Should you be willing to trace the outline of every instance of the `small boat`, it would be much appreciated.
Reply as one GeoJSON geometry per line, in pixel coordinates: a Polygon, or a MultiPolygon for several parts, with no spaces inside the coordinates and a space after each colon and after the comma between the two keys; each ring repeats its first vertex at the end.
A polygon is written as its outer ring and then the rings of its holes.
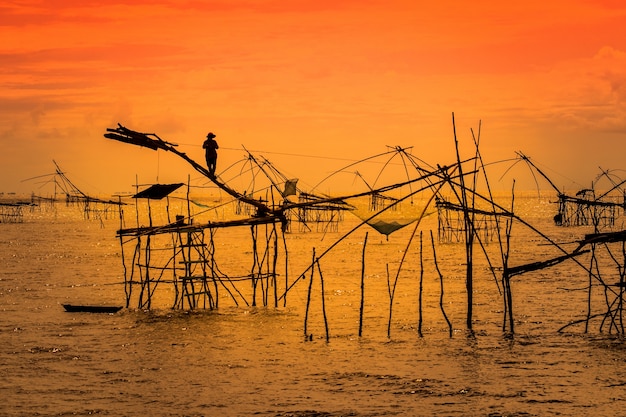
{"type": "Polygon", "coordinates": [[[82,305],[62,304],[66,312],[78,312],[101,313],[115,313],[123,308],[120,306],[108,306],[86,305],[82,305]]]}

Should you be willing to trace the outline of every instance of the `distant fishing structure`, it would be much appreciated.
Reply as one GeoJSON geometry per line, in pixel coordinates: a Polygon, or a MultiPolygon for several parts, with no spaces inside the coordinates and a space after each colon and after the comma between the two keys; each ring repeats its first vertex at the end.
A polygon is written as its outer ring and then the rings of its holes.
{"type": "Polygon", "coordinates": [[[0,202],[0,223],[22,223],[24,215],[23,208],[26,207],[32,207],[32,203],[20,202],[0,202]]]}
{"type": "MultiPolygon", "coordinates": [[[[466,237],[465,228],[464,210],[463,206],[449,201],[443,198],[437,198],[435,204],[438,216],[438,241],[441,243],[457,243],[464,242],[466,237]]],[[[474,207],[470,209],[473,216],[473,227],[474,233],[480,236],[482,242],[489,243],[497,239],[497,229],[503,223],[496,217],[507,214],[497,212],[490,210],[484,210],[474,207]]]]}
{"type": "MultiPolygon", "coordinates": [[[[466,329],[473,333],[474,317],[474,279],[476,256],[482,254],[502,299],[502,331],[513,336],[515,332],[514,295],[515,277],[550,268],[567,261],[575,263],[588,277],[588,299],[586,316],[562,327],[584,324],[585,332],[592,321],[599,320],[601,329],[625,335],[622,318],[624,293],[626,287],[626,231],[606,231],[601,228],[616,225],[620,207],[609,213],[599,210],[584,212],[595,231],[574,242],[559,243],[516,214],[513,188],[509,208],[494,200],[480,149],[480,123],[477,134],[471,130],[475,153],[471,158],[461,159],[453,114],[452,119],[457,161],[449,165],[432,167],[416,159],[403,148],[395,147],[390,154],[401,159],[407,175],[406,180],[381,186],[366,184],[368,189],[363,192],[335,197],[304,192],[297,187],[297,180],[285,177],[268,161],[248,153],[247,162],[256,173],[261,173],[270,181],[270,187],[260,190],[251,185],[245,192],[238,192],[219,176],[214,175],[177,148],[176,144],[162,139],[153,133],[141,133],[122,126],[107,129],[106,138],[150,149],[170,152],[187,161],[193,168],[234,199],[237,213],[246,217],[232,220],[201,220],[192,211],[187,181],[187,213],[169,214],[165,224],[153,224],[151,204],[161,200],[168,201],[170,193],[182,187],[183,183],[136,186],[136,227],[124,227],[125,220],[120,213],[120,228],[117,233],[121,246],[125,280],[126,306],[149,310],[161,293],[173,297],[172,309],[220,308],[220,300],[229,299],[236,305],[286,307],[289,290],[303,282],[309,282],[304,331],[305,338],[310,338],[307,327],[313,281],[319,279],[323,314],[327,341],[329,336],[321,261],[341,242],[366,224],[386,236],[413,223],[414,227],[394,272],[386,264],[389,304],[387,335],[391,338],[391,327],[397,282],[411,248],[419,243],[420,269],[417,332],[422,336],[422,297],[424,237],[419,228],[422,220],[433,213],[438,215],[438,237],[430,236],[434,267],[440,282],[440,309],[452,337],[453,327],[445,311],[444,292],[446,277],[437,262],[437,244],[462,244],[465,250],[466,329]],[[289,253],[286,234],[296,232],[293,223],[298,222],[297,232],[335,230],[347,210],[362,221],[320,252],[313,249],[311,264],[302,273],[292,278],[288,274],[289,253]],[[556,251],[556,256],[515,265],[510,265],[515,243],[511,236],[514,222],[529,229],[556,251]],[[229,235],[242,236],[241,260],[227,260],[220,256],[217,232],[227,228],[229,235]],[[412,207],[410,216],[397,209],[404,205],[412,207]],[[598,292],[603,294],[604,304],[597,306],[598,292]],[[247,267],[241,265],[244,257],[249,256],[247,267]],[[487,191],[478,191],[479,182],[487,191]],[[365,205],[359,202],[364,198],[369,199],[365,205]],[[577,245],[572,249],[565,248],[573,243],[577,245]]],[[[582,224],[569,211],[559,209],[561,221],[573,226],[582,224]]],[[[361,292],[363,298],[367,238],[367,233],[363,245],[361,292]]],[[[362,298],[359,325],[359,336],[363,325],[363,302],[362,298]]],[[[534,166],[526,156],[520,153],[518,159],[534,166]]],[[[568,201],[583,206],[594,200],[568,201]]],[[[613,189],[617,190],[624,182],[618,182],[613,189]]],[[[346,172],[350,166],[336,172],[346,172]]]]}
{"type": "Polygon", "coordinates": [[[557,213],[553,218],[556,225],[565,227],[574,226],[594,226],[602,228],[615,226],[616,219],[623,215],[626,208],[626,180],[622,180],[613,175],[609,171],[603,170],[599,176],[592,182],[591,187],[577,191],[573,196],[561,191],[546,174],[533,163],[530,158],[521,152],[517,152],[521,162],[522,160],[547,181],[550,186],[556,191],[558,208],[557,213]],[[603,179],[609,181],[609,187],[598,194],[596,189],[598,182],[603,179]]]}
{"type": "Polygon", "coordinates": [[[31,206],[53,206],[56,201],[64,201],[67,206],[77,205],[83,213],[85,219],[92,219],[99,220],[117,217],[124,203],[120,199],[116,200],[107,200],[92,196],[84,192],[75,185],[61,168],[57,162],[53,160],[55,167],[55,173],[30,178],[24,181],[43,178],[47,178],[46,184],[52,183],[54,187],[52,196],[43,196],[32,193],[31,200],[31,206]]]}

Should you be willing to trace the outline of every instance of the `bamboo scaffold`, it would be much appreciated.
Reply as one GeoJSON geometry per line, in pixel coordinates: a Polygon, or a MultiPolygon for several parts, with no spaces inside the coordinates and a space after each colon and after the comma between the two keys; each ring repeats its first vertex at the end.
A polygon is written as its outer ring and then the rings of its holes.
{"type": "MultiPolygon", "coordinates": [[[[438,229],[437,234],[439,243],[457,243],[464,242],[466,237],[466,226],[463,213],[464,209],[462,205],[451,202],[443,198],[439,197],[436,201],[435,205],[437,209],[438,221],[438,229]]],[[[478,234],[485,243],[493,242],[497,238],[498,232],[496,228],[500,227],[503,223],[495,217],[505,215],[504,213],[472,208],[470,210],[473,216],[472,226],[474,233],[478,234]]]]}
{"type": "Polygon", "coordinates": [[[339,224],[344,218],[344,211],[351,210],[351,206],[344,201],[335,199],[331,201],[324,202],[325,198],[312,194],[303,192],[299,194],[298,201],[299,205],[297,209],[290,210],[290,223],[297,221],[299,225],[299,231],[303,232],[312,230],[319,231],[330,231],[334,232],[338,231],[339,224]]]}
{"type": "Polygon", "coordinates": [[[609,171],[603,170],[592,183],[591,188],[585,188],[578,191],[574,195],[570,195],[560,190],[548,176],[527,156],[521,152],[516,152],[520,159],[526,163],[542,177],[546,180],[551,187],[556,191],[558,208],[553,218],[556,225],[565,227],[592,226],[603,228],[613,228],[616,224],[616,220],[623,214],[626,207],[626,191],[623,187],[626,181],[614,177],[609,171]],[[610,184],[608,190],[600,193],[595,189],[600,179],[607,179],[610,184]]]}
{"type": "Polygon", "coordinates": [[[151,309],[156,298],[162,299],[164,294],[171,297],[171,307],[178,309],[218,309],[221,300],[230,300],[236,305],[269,305],[278,303],[276,297],[270,297],[270,292],[277,292],[278,279],[277,262],[279,245],[278,240],[282,229],[280,220],[276,215],[218,222],[195,223],[190,212],[185,216],[177,215],[175,221],[157,226],[152,224],[151,205],[154,201],[148,200],[149,225],[118,229],[117,235],[121,242],[123,262],[125,266],[125,282],[126,306],[142,309],[151,309]],[[219,228],[250,228],[252,252],[252,267],[248,274],[235,274],[223,272],[215,240],[219,228]],[[131,250],[125,250],[129,245],[131,250]]]}
{"type": "MultiPolygon", "coordinates": [[[[515,333],[514,287],[520,276],[544,269],[555,268],[566,262],[575,263],[589,278],[589,314],[581,321],[587,326],[595,318],[602,318],[601,329],[606,328],[613,332],[623,333],[622,318],[626,246],[623,234],[601,235],[599,231],[580,240],[578,248],[570,251],[514,212],[514,188],[509,209],[494,200],[479,147],[480,125],[477,137],[472,130],[474,156],[462,159],[455,131],[456,159],[453,164],[431,167],[411,158],[405,148],[395,147],[393,157],[401,156],[407,179],[380,186],[368,186],[367,190],[339,196],[321,196],[300,191],[300,198],[293,202],[285,184],[295,185],[295,181],[286,177],[273,180],[264,197],[260,199],[257,187],[240,194],[219,176],[213,175],[170,143],[153,134],[138,133],[120,126],[109,130],[105,137],[135,145],[172,152],[189,162],[191,166],[236,200],[238,205],[250,208],[249,216],[242,219],[219,221],[198,221],[188,207],[186,215],[164,224],[121,228],[117,233],[124,248],[132,246],[131,250],[123,249],[128,305],[133,304],[140,308],[150,308],[157,295],[157,289],[170,282],[169,293],[173,295],[172,307],[181,309],[218,308],[226,299],[238,306],[284,306],[291,290],[301,283],[308,282],[310,299],[314,279],[319,277],[326,341],[330,335],[322,264],[324,258],[362,227],[370,226],[386,237],[410,224],[415,224],[398,262],[386,263],[388,306],[387,336],[391,337],[394,298],[415,242],[419,242],[420,266],[419,331],[422,335],[422,307],[424,274],[435,274],[440,285],[440,307],[452,338],[454,324],[445,310],[444,291],[449,275],[440,261],[432,232],[430,245],[422,245],[422,220],[439,209],[455,214],[454,221],[449,216],[447,225],[459,234],[458,241],[464,243],[463,258],[466,302],[465,328],[473,335],[475,293],[489,278],[474,281],[476,271],[488,271],[502,300],[502,331],[511,335],[515,333]],[[339,216],[346,212],[354,213],[360,209],[360,197],[370,200],[357,215],[359,223],[317,252],[314,247],[311,263],[290,282],[288,274],[286,234],[294,212],[302,225],[317,221],[308,217],[317,210],[326,210],[325,215],[339,216]],[[555,248],[557,254],[524,260],[523,264],[514,265],[515,241],[512,236],[514,224],[521,225],[555,248]],[[244,273],[232,271],[220,251],[220,230],[228,229],[230,234],[249,227],[247,249],[239,251],[243,258],[247,257],[244,273]],[[422,254],[424,246],[431,246],[435,264],[429,271],[422,254]],[[599,307],[592,302],[592,291],[604,291],[604,305],[599,307]],[[415,210],[409,218],[400,220],[402,208],[408,201],[415,210]],[[482,180],[486,185],[486,192],[479,192],[477,184],[482,180]],[[616,268],[620,272],[616,278],[605,268],[616,268]],[[374,200],[374,196],[384,196],[384,200],[374,200]]],[[[251,155],[247,159],[271,179],[276,174],[272,165],[251,155]]],[[[365,291],[364,275],[367,235],[362,250],[361,291],[365,291]]],[[[307,300],[304,337],[311,341],[307,321],[311,309],[307,300]]],[[[363,306],[360,313],[358,334],[363,334],[363,306]]],[[[322,222],[329,228],[334,220],[325,217],[322,222]]],[[[247,210],[240,210],[236,215],[246,215],[247,210]]],[[[365,305],[362,293],[361,306],[365,305]]]]}
{"type": "Polygon", "coordinates": [[[45,205],[52,207],[58,202],[64,202],[66,206],[79,206],[86,220],[93,220],[114,219],[120,212],[124,203],[119,199],[115,200],[109,199],[104,199],[92,196],[79,189],[75,184],[61,168],[57,162],[53,160],[55,173],[27,179],[26,181],[43,177],[52,177],[46,184],[52,182],[54,188],[52,196],[48,197],[39,196],[34,194],[31,197],[31,202],[40,206],[45,205]]]}
{"type": "Polygon", "coordinates": [[[624,212],[626,198],[625,194],[618,196],[607,193],[597,196],[594,189],[584,189],[577,192],[575,196],[570,196],[563,194],[558,195],[558,212],[554,218],[556,224],[562,226],[596,226],[602,228],[613,228],[616,224],[616,219],[620,217],[624,212]]]}
{"type": "MultiPolygon", "coordinates": [[[[221,299],[230,299],[234,304],[278,306],[278,267],[279,249],[287,247],[279,242],[288,224],[283,205],[270,205],[265,202],[234,190],[202,166],[177,149],[175,144],[163,140],[156,135],[137,132],[119,125],[114,129],[107,129],[105,137],[155,150],[159,149],[173,153],[186,160],[191,166],[240,203],[254,208],[254,213],[248,218],[220,222],[214,221],[203,223],[195,222],[188,206],[187,215],[163,225],[153,226],[150,208],[150,192],[135,195],[148,198],[149,225],[132,228],[120,228],[117,233],[123,247],[134,242],[133,251],[124,251],[126,294],[127,307],[134,301],[137,308],[151,308],[153,300],[157,295],[156,290],[166,283],[173,284],[168,288],[173,294],[172,308],[218,308],[221,299]],[[220,258],[215,242],[217,229],[248,227],[250,231],[251,265],[248,274],[223,273],[220,258]],[[166,252],[170,254],[158,258],[155,254],[166,252]]],[[[174,190],[160,185],[166,192],[174,190]]]]}
{"type": "Polygon", "coordinates": [[[0,203],[0,223],[22,223],[24,218],[23,207],[31,207],[35,205],[32,203],[18,202],[14,203],[10,203],[0,203]]]}

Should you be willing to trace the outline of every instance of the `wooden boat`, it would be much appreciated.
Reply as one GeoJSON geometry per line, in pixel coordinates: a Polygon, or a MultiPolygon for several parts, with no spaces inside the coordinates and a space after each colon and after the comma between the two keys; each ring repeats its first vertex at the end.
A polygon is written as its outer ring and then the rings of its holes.
{"type": "Polygon", "coordinates": [[[62,304],[66,312],[78,312],[101,313],[115,313],[123,308],[120,306],[108,306],[86,305],[82,305],[62,304]]]}

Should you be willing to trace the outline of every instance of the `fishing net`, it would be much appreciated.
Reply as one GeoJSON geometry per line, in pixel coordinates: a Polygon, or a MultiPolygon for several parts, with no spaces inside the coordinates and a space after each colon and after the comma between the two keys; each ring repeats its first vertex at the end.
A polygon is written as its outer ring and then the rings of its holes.
{"type": "Polygon", "coordinates": [[[380,198],[373,196],[366,203],[362,201],[357,202],[351,201],[354,207],[350,212],[366,223],[371,227],[380,233],[387,236],[413,223],[422,217],[432,214],[436,210],[428,208],[424,214],[426,201],[408,201],[399,202],[394,199],[387,199],[381,203],[380,198]]]}

